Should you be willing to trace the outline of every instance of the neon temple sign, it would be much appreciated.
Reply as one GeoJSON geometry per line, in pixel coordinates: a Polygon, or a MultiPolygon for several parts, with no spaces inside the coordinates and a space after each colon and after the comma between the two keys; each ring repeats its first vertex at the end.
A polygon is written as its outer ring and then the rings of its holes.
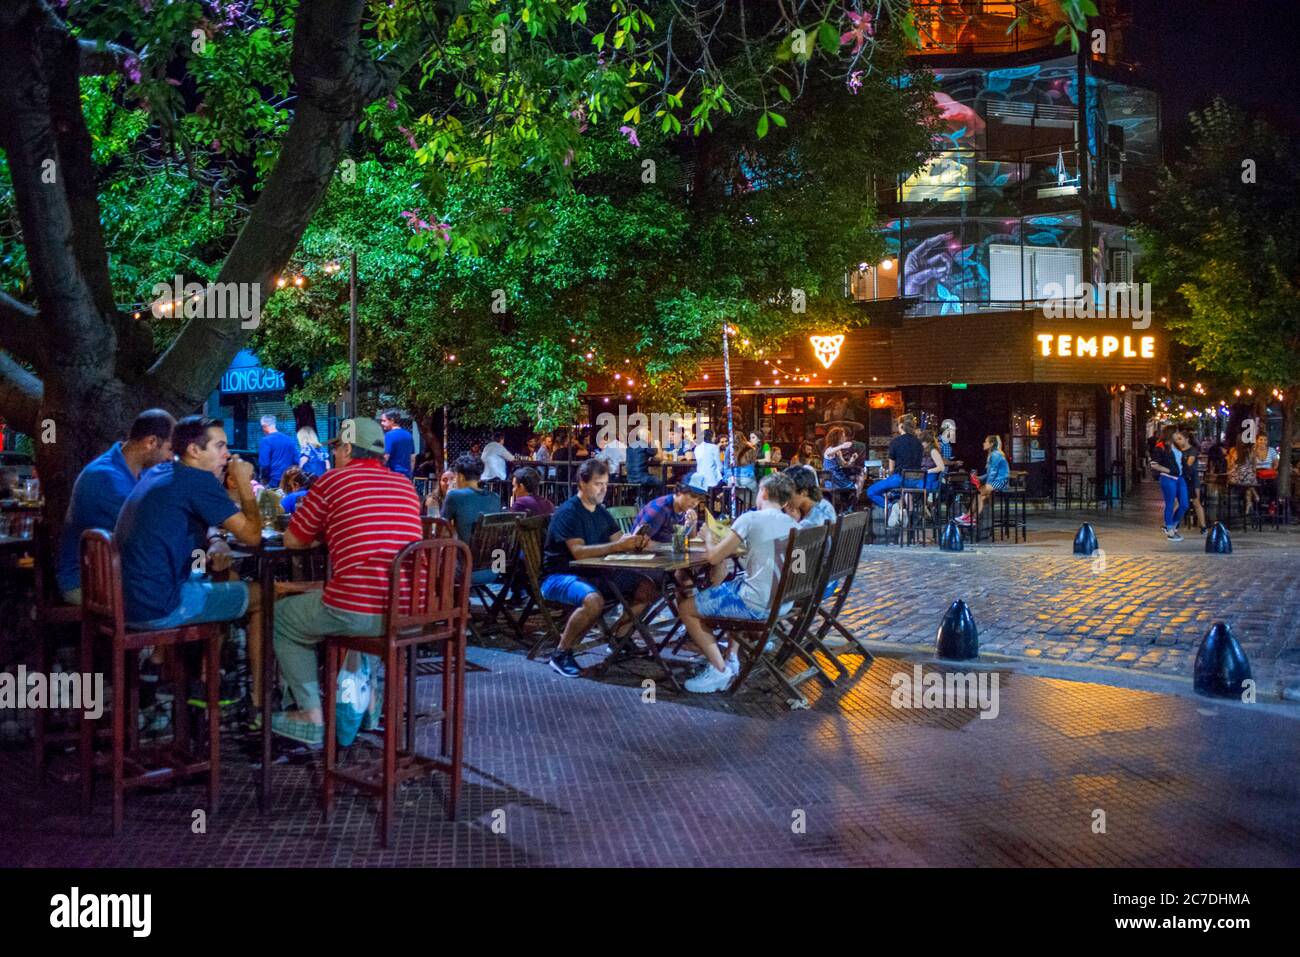
{"type": "Polygon", "coordinates": [[[1107,358],[1117,355],[1124,358],[1137,358],[1150,359],[1155,358],[1155,336],[1133,336],[1048,334],[1036,334],[1041,357],[1072,357],[1107,358]]]}
{"type": "Polygon", "coordinates": [[[826,369],[829,369],[839,356],[845,338],[843,334],[827,336],[814,335],[809,337],[816,357],[826,369]]]}

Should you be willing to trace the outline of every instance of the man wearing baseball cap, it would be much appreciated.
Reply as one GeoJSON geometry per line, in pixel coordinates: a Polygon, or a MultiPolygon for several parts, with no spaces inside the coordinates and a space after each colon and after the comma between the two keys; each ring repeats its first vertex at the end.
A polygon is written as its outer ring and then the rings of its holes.
{"type": "Polygon", "coordinates": [[[318,478],[296,508],[283,540],[289,548],[304,548],[323,538],[329,548],[331,575],[323,590],[288,596],[275,603],[274,651],[297,709],[273,715],[272,731],[306,744],[321,744],[324,732],[315,646],[330,633],[376,636],[382,632],[388,594],[388,570],[397,551],[423,537],[419,500],[408,477],[385,466],[385,438],[383,429],[372,419],[343,420],[338,438],[331,443],[335,467],[318,478]]]}
{"type": "Polygon", "coordinates": [[[633,521],[632,528],[647,534],[652,541],[667,542],[672,541],[674,525],[686,525],[689,534],[694,528],[698,506],[708,498],[706,489],[683,483],[678,485],[675,492],[655,498],[642,507],[633,521]]]}

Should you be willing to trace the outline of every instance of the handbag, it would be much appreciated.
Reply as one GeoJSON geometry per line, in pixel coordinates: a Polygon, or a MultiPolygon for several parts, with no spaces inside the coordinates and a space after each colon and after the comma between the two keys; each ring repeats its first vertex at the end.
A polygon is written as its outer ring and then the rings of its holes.
{"type": "Polygon", "coordinates": [[[372,698],[370,655],[350,651],[338,673],[335,718],[335,732],[339,746],[348,747],[353,743],[370,709],[372,698]],[[355,665],[349,668],[349,663],[354,661],[355,665]]]}
{"type": "Polygon", "coordinates": [[[1256,474],[1257,478],[1261,480],[1274,480],[1278,478],[1278,472],[1276,469],[1268,468],[1257,469],[1256,474]]]}

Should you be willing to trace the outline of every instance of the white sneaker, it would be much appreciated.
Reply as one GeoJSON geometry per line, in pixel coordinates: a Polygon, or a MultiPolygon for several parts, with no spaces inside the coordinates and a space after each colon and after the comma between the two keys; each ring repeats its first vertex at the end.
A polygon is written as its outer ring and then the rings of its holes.
{"type": "Polygon", "coordinates": [[[723,691],[729,686],[736,676],[730,667],[720,671],[709,664],[701,674],[687,680],[684,685],[686,690],[693,693],[709,693],[723,691]]]}

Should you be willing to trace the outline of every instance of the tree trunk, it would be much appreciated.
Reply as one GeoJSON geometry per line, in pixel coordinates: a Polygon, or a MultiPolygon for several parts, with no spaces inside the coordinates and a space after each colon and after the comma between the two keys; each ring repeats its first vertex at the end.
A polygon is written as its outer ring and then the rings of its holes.
{"type": "Polygon", "coordinates": [[[1279,497],[1283,500],[1290,499],[1292,487],[1292,463],[1293,449],[1300,431],[1297,427],[1297,391],[1300,387],[1300,383],[1284,386],[1284,398],[1281,403],[1282,411],[1282,430],[1279,463],[1278,489],[1279,497]]]}

